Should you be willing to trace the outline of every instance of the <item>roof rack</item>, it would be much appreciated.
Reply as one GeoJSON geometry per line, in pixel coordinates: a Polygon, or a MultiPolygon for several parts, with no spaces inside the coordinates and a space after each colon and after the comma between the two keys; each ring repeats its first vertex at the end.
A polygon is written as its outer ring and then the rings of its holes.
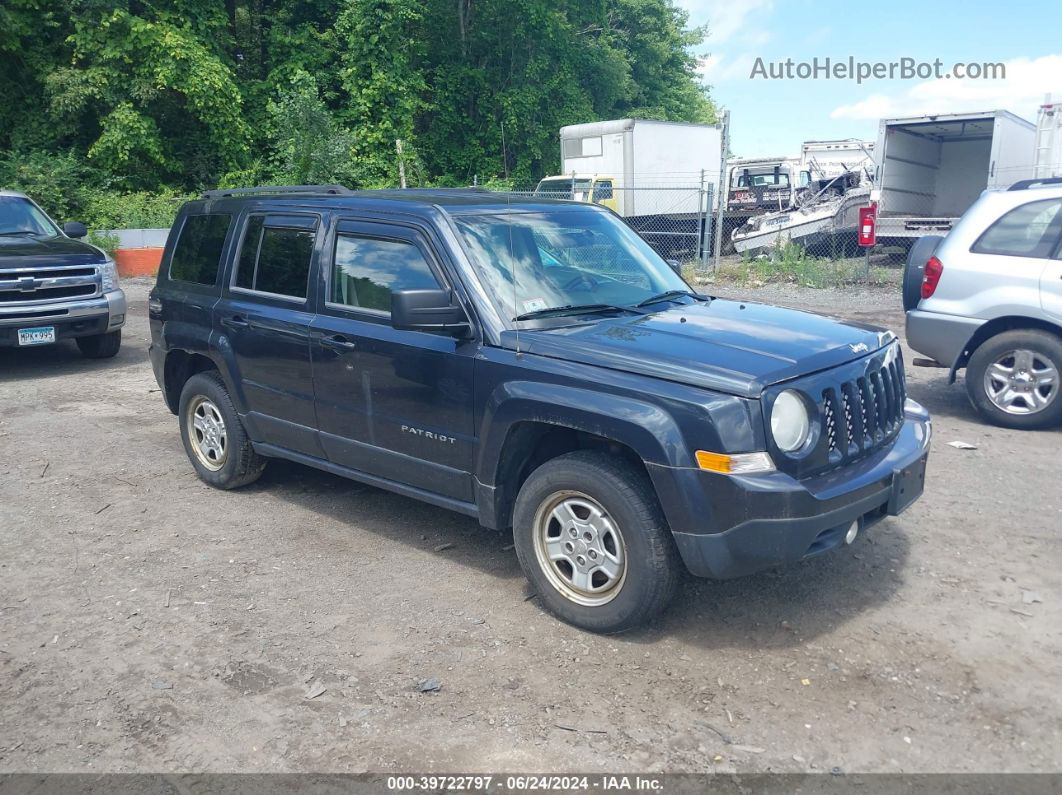
{"type": "Polygon", "coordinates": [[[1007,191],[1016,191],[1023,190],[1042,185],[1062,185],[1062,177],[1053,177],[1049,178],[1039,178],[1020,180],[1009,187],[1007,191]]]}
{"type": "Polygon", "coordinates": [[[298,194],[331,194],[336,195],[354,193],[350,189],[338,184],[328,185],[265,186],[242,188],[222,189],[205,191],[201,194],[201,198],[212,199],[245,195],[298,194]]]}

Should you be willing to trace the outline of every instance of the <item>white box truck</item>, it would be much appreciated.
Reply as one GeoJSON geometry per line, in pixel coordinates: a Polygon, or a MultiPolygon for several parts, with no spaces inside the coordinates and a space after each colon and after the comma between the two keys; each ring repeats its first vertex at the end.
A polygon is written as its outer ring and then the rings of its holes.
{"type": "Polygon", "coordinates": [[[1016,182],[1033,176],[1035,126],[1006,110],[985,112],[930,115],[881,120],[875,154],[876,162],[873,197],[878,201],[877,237],[882,243],[907,244],[925,234],[946,233],[985,189],[1007,187],[1016,182]]]}
{"type": "Polygon", "coordinates": [[[564,126],[560,131],[562,173],[541,179],[534,194],[601,204],[614,210],[664,256],[681,256],[696,253],[707,236],[703,227],[709,190],[717,196],[721,158],[721,129],[714,125],[632,119],[621,119],[564,126]]]}
{"type": "Polygon", "coordinates": [[[561,126],[561,174],[544,178],[535,191],[543,193],[554,193],[609,206],[628,219],[657,214],[695,214],[700,211],[698,191],[701,186],[701,171],[705,173],[705,185],[718,186],[721,138],[720,128],[713,124],[689,124],[684,122],[618,119],[561,126]],[[573,183],[577,195],[570,195],[573,183]],[[602,195],[612,193],[606,201],[602,195]]]}

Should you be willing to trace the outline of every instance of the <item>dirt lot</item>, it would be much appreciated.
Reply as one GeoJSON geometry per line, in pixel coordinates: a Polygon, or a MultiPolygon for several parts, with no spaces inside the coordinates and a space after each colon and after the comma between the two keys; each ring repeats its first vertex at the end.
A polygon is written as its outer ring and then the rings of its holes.
{"type": "MultiPolygon", "coordinates": [[[[978,423],[960,386],[948,387],[940,370],[911,369],[909,392],[934,414],[936,432],[926,496],[901,518],[886,521],[846,550],[784,570],[724,583],[690,581],[675,606],[654,626],[634,634],[604,639],[567,627],[545,614],[532,598],[507,539],[463,517],[297,465],[273,463],[258,484],[233,494],[215,491],[195,479],[147,364],[146,281],[126,284],[133,307],[123,350],[112,362],[83,361],[72,344],[0,355],[0,771],[721,771],[1056,771],[1062,768],[1062,563],[1059,431],[1019,434],[978,423]],[[440,692],[417,693],[417,680],[439,678],[440,692]],[[967,452],[946,445],[955,439],[978,445],[967,452]]],[[[896,293],[763,289],[742,294],[903,328],[896,293]]]]}

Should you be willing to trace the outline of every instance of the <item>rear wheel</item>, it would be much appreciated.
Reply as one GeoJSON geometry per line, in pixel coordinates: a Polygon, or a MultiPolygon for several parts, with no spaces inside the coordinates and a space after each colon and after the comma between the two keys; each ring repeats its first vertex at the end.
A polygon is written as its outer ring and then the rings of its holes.
{"type": "Polygon", "coordinates": [[[75,340],[81,354],[87,358],[110,358],[115,356],[119,351],[121,344],[121,329],[112,332],[78,337],[75,340]]]}
{"type": "Polygon", "coordinates": [[[677,588],[681,565],[672,539],[647,476],[630,465],[600,452],[580,451],[558,457],[537,468],[522,486],[514,511],[514,538],[519,561],[545,607],[562,619],[586,630],[605,633],[623,632],[649,620],[666,606],[677,588]]]}
{"type": "Polygon", "coordinates": [[[1062,421],[1062,401],[1059,397],[1060,377],[1062,370],[1062,339],[1052,333],[1036,330],[1016,330],[1002,333],[985,341],[972,355],[966,368],[966,388],[972,403],[983,417],[994,424],[1017,429],[1033,429],[1046,427],[1062,421]]]}
{"type": "Polygon", "coordinates": [[[255,452],[219,374],[212,370],[192,375],[183,387],[180,399],[179,412],[181,435],[186,452],[201,480],[217,488],[231,489],[246,485],[258,479],[265,467],[266,460],[255,452]]]}

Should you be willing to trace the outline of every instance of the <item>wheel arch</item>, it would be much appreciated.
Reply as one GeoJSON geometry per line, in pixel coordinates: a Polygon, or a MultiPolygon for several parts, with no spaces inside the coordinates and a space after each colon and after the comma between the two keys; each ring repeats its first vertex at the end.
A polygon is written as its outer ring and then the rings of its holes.
{"type": "Polygon", "coordinates": [[[184,386],[191,377],[197,373],[213,370],[218,371],[224,380],[224,373],[218,363],[205,354],[177,348],[168,351],[164,361],[164,397],[168,408],[174,415],[178,415],[180,396],[184,386]]]}
{"type": "Polygon", "coordinates": [[[543,463],[565,453],[586,449],[599,449],[626,460],[653,481],[646,463],[667,463],[669,450],[684,449],[677,424],[660,407],[632,398],[551,384],[517,383],[509,382],[502,388],[508,393],[502,400],[490,401],[494,408],[484,413],[479,456],[476,467],[477,500],[480,510],[480,520],[485,526],[503,529],[511,527],[513,507],[518,493],[527,476],[543,463]]]}
{"type": "Polygon", "coordinates": [[[948,383],[954,383],[958,370],[965,368],[971,357],[982,344],[1001,333],[1016,330],[1042,330],[1062,338],[1062,325],[1045,319],[1026,316],[1005,315],[991,320],[978,327],[964,347],[950,369],[948,383]]]}

